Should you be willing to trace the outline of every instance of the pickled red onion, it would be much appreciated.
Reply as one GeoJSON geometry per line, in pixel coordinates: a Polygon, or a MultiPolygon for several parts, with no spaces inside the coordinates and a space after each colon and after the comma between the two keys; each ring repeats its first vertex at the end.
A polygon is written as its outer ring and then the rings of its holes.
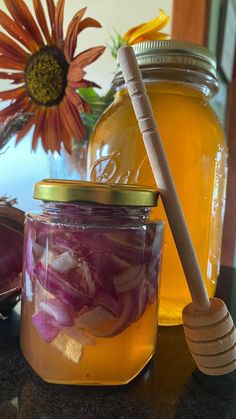
{"type": "Polygon", "coordinates": [[[33,301],[34,294],[33,292],[33,288],[31,278],[28,272],[29,271],[25,271],[25,295],[28,301],[33,301]]]}
{"type": "Polygon", "coordinates": [[[77,266],[78,262],[77,258],[74,257],[70,251],[66,250],[66,251],[59,255],[55,254],[55,256],[50,262],[51,266],[57,271],[64,273],[66,273],[71,270],[77,266]]]}
{"type": "Polygon", "coordinates": [[[132,320],[132,312],[134,305],[134,298],[132,293],[124,293],[121,298],[123,307],[121,313],[119,317],[117,317],[109,311],[109,310],[102,306],[97,306],[93,309],[88,311],[77,318],[75,322],[76,327],[80,328],[84,328],[92,334],[97,337],[111,337],[116,335],[121,332],[129,326],[132,320]]]}
{"type": "Polygon", "coordinates": [[[115,288],[117,293],[120,293],[131,290],[137,287],[141,284],[145,277],[146,269],[145,265],[142,266],[139,265],[135,266],[128,266],[126,270],[115,276],[114,276],[113,280],[115,288]]]}
{"type": "Polygon", "coordinates": [[[54,318],[54,317],[43,311],[39,311],[39,312],[33,314],[32,318],[32,322],[36,328],[39,334],[46,343],[52,342],[59,333],[61,329],[60,328],[54,318]]]}
{"type": "Polygon", "coordinates": [[[93,300],[92,307],[93,308],[100,305],[108,310],[116,316],[119,316],[122,310],[122,305],[121,300],[112,296],[104,289],[100,288],[96,294],[93,300]]]}
{"type": "Polygon", "coordinates": [[[117,318],[110,311],[105,308],[101,306],[97,306],[91,310],[89,310],[77,317],[75,321],[75,327],[79,329],[85,329],[92,333],[95,336],[100,336],[99,331],[100,329],[101,336],[106,335],[106,329],[107,325],[114,321],[117,318]]]}
{"type": "Polygon", "coordinates": [[[72,326],[74,322],[73,319],[71,312],[68,307],[57,299],[55,298],[51,298],[40,302],[40,309],[54,318],[60,326],[72,326]]]}
{"type": "Polygon", "coordinates": [[[65,335],[70,337],[78,342],[83,345],[94,345],[96,344],[96,340],[94,337],[90,336],[87,335],[84,329],[73,327],[67,327],[63,329],[63,332],[65,335]]]}
{"type": "Polygon", "coordinates": [[[84,306],[90,306],[92,303],[92,298],[85,294],[85,293],[74,287],[69,283],[64,280],[60,275],[48,267],[47,272],[44,268],[40,261],[34,266],[34,273],[40,283],[42,287],[51,293],[64,303],[68,305],[75,310],[78,311],[84,306]]]}
{"type": "MultiPolygon", "coordinates": [[[[39,314],[46,316],[46,324],[54,327],[66,336],[70,337],[83,345],[95,343],[95,337],[111,337],[123,332],[132,322],[136,321],[142,316],[149,302],[154,302],[153,297],[157,291],[157,275],[159,267],[159,256],[156,252],[160,252],[160,239],[153,241],[155,236],[155,230],[142,230],[141,237],[135,231],[128,228],[117,231],[111,228],[102,232],[96,228],[76,229],[54,225],[49,228],[43,225],[42,231],[38,225],[35,242],[31,244],[39,249],[38,255],[34,252],[34,264],[32,278],[42,291],[40,300],[36,308],[40,311],[34,315],[40,318],[39,314]],[[46,246],[46,253],[41,254],[42,246],[46,246]]],[[[37,299],[37,291],[35,287],[35,302],[37,299]]],[[[44,335],[50,334],[50,330],[44,335]]]]}
{"type": "Polygon", "coordinates": [[[84,352],[84,348],[82,344],[74,339],[65,335],[62,330],[57,337],[52,341],[52,346],[62,353],[63,356],[71,362],[78,364],[80,361],[82,357],[84,352]]]}

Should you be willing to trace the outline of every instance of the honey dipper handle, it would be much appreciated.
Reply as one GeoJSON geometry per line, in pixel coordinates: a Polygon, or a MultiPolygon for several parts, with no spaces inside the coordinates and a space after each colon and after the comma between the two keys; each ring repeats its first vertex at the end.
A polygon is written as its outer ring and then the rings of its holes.
{"type": "MultiPolygon", "coordinates": [[[[158,130],[151,106],[134,53],[132,47],[126,46],[119,49],[118,54],[118,58],[127,87],[143,139],[146,150],[158,189],[161,195],[162,200],[172,233],[178,252],[186,278],[193,302],[197,305],[199,310],[204,310],[209,308],[210,304],[209,300],[198,262],[184,216],[182,211],[181,206],[173,180],[169,166],[158,130]]],[[[191,191],[189,191],[189,197],[191,200],[191,191]]]]}

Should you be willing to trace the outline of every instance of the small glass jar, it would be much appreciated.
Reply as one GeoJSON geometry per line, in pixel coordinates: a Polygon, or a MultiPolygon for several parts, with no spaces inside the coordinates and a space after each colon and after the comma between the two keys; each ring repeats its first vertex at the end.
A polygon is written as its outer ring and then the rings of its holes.
{"type": "Polygon", "coordinates": [[[164,222],[150,220],[150,208],[156,206],[158,194],[154,190],[126,185],[109,185],[78,181],[43,180],[35,185],[34,197],[43,201],[41,214],[30,214],[26,215],[21,328],[20,340],[23,353],[34,370],[47,382],[67,384],[83,384],[106,385],[125,384],[135,377],[143,368],[154,354],[156,344],[160,263],[163,238],[164,222]]]}

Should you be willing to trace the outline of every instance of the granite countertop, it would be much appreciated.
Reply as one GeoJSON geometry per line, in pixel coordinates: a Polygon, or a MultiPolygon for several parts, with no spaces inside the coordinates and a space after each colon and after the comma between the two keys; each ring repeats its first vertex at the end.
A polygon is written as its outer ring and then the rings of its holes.
{"type": "MultiPolygon", "coordinates": [[[[30,368],[21,353],[19,346],[19,315],[16,309],[8,319],[0,322],[0,419],[129,419],[186,419],[236,419],[236,372],[220,377],[208,377],[198,371],[188,351],[181,326],[175,327],[159,327],[158,334],[158,349],[153,359],[139,376],[131,383],[125,386],[107,387],[61,386],[44,383],[30,368]]],[[[233,282],[236,278],[236,270],[228,268],[222,268],[217,294],[225,300],[236,321],[236,286],[233,282]]]]}

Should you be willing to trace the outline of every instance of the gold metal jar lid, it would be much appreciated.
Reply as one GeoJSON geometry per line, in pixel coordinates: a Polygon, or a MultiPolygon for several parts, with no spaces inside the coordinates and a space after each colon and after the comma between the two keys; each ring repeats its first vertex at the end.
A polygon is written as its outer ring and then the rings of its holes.
{"type": "Polygon", "coordinates": [[[158,197],[158,192],[152,189],[147,188],[134,185],[98,183],[85,181],[45,179],[35,184],[33,198],[45,201],[90,203],[114,206],[126,206],[149,207],[154,207],[157,205],[158,197]]]}
{"type": "MultiPolygon", "coordinates": [[[[216,79],[216,57],[211,51],[204,47],[194,43],[180,40],[159,40],[155,41],[147,41],[134,45],[133,47],[138,63],[140,67],[161,67],[166,68],[170,67],[191,69],[197,71],[205,71],[216,79]]],[[[115,79],[121,73],[118,65],[115,79]]]]}

